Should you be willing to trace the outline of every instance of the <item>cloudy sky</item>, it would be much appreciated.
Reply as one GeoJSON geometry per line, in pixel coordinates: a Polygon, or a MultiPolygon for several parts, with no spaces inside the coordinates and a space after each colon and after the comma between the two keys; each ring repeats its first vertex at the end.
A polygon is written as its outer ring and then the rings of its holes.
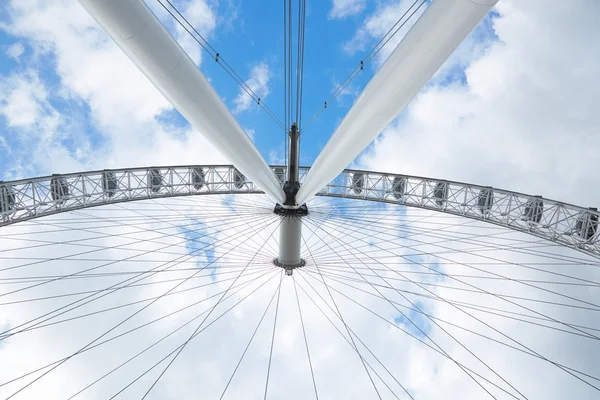
{"type": "MultiPolygon", "coordinates": [[[[596,167],[600,145],[598,114],[600,61],[598,20],[600,4],[597,0],[501,0],[408,107],[351,165],[356,167],[481,184],[548,197],[588,207],[600,204],[596,167]]],[[[74,0],[11,0],[0,4],[0,164],[2,180],[95,169],[163,165],[228,163],[199,132],[191,128],[74,0]]],[[[595,398],[599,391],[551,363],[531,360],[531,355],[463,334],[473,352],[485,358],[496,374],[417,312],[413,326],[394,307],[383,314],[423,340],[424,331],[453,356],[501,388],[485,382],[486,391],[454,362],[413,341],[399,340],[394,329],[356,311],[348,322],[394,372],[384,377],[396,395],[377,380],[383,398],[526,398],[530,399],[595,398]],[[390,376],[407,385],[406,392],[390,376]]],[[[301,164],[311,164],[366,83],[402,37],[402,30],[325,110],[322,104],[410,5],[411,0],[308,0],[305,60],[304,121],[321,111],[302,137],[301,164]]],[[[282,5],[239,0],[191,0],[174,2],[191,23],[279,117],[283,112],[282,5]]],[[[183,353],[151,398],[198,398],[200,392],[217,399],[279,281],[276,277],[230,319],[203,339],[203,348],[183,353]]],[[[512,338],[527,341],[529,349],[590,376],[585,379],[600,387],[597,348],[589,334],[599,328],[596,287],[565,289],[565,284],[552,288],[586,302],[591,309],[554,309],[548,303],[535,310],[554,317],[545,324],[566,320],[587,328],[578,339],[506,320],[489,319],[512,338]]],[[[230,203],[243,210],[251,200],[222,199],[158,204],[168,221],[156,222],[155,229],[181,234],[188,244],[191,237],[168,207],[204,218],[194,232],[210,233],[214,254],[195,254],[188,263],[203,266],[221,256],[232,264],[254,252],[262,257],[255,267],[261,272],[269,253],[259,246],[276,228],[263,197],[255,199],[267,214],[247,213],[245,224],[261,223],[260,231],[240,229],[233,218],[223,230],[205,214],[226,209],[230,203]],[[237,245],[216,245],[237,232],[237,245]]],[[[283,162],[283,132],[154,0],[145,1],[205,74],[269,163],[283,162]]],[[[377,398],[360,359],[299,290],[304,301],[307,330],[313,334],[312,345],[319,398],[377,398]]],[[[100,318],[60,328],[44,328],[0,345],[0,384],[76,351],[99,333],[100,318]]],[[[282,281],[280,323],[284,333],[277,338],[272,398],[310,398],[314,396],[294,296],[294,286],[289,279],[282,281]]],[[[74,359],[14,398],[67,398],[120,363],[110,356],[128,349],[118,342],[106,352],[74,359]]],[[[250,352],[228,394],[229,398],[262,398],[273,316],[269,313],[254,352],[250,352]]],[[[395,301],[442,318],[518,347],[499,332],[483,328],[461,311],[419,294],[419,301],[411,305],[396,293],[395,301]]],[[[335,221],[311,237],[315,256],[337,273],[328,255],[326,241],[347,259],[357,261],[335,221]]],[[[108,398],[168,352],[166,347],[122,374],[84,394],[80,398],[108,398]]],[[[24,307],[0,308],[0,327],[10,328],[62,303],[28,303],[24,307]]],[[[50,258],[81,251],[72,245],[50,251],[26,250],[27,241],[13,240],[1,247],[10,256],[50,258]]],[[[100,309],[161,294],[169,283],[157,282],[151,287],[96,305],[100,309]]],[[[450,259],[420,257],[438,268],[445,262],[455,263],[454,275],[473,273],[465,264],[483,262],[480,257],[462,253],[450,259]]],[[[97,289],[113,280],[29,292],[16,300],[97,289]]],[[[119,225],[120,234],[174,245],[176,239],[119,225]]],[[[432,217],[419,211],[391,211],[393,225],[432,217]]],[[[150,343],[184,322],[187,314],[140,337],[150,343]]],[[[146,376],[121,397],[139,399],[158,375],[146,376]]],[[[487,290],[556,301],[518,287],[490,285],[487,290]]],[[[376,235],[383,244],[372,254],[398,257],[392,239],[376,235]]],[[[163,315],[201,297],[184,297],[160,305],[163,315]]],[[[460,230],[448,226],[450,232],[462,235],[490,234],[486,227],[474,226],[460,230]]],[[[98,210],[103,218],[114,218],[117,211],[133,221],[140,211],[98,210]]],[[[0,386],[0,395],[6,397],[25,384],[22,380],[0,386]]],[[[366,295],[350,295],[375,309],[387,306],[366,295]]],[[[19,238],[40,228],[34,224],[10,231],[19,238]]],[[[126,243],[121,239],[93,239],[106,248],[126,243]]],[[[476,302],[479,298],[460,291],[452,300],[476,302]]],[[[519,264],[542,262],[533,255],[520,253],[519,264]]],[[[456,283],[447,281],[448,288],[436,287],[435,293],[444,298],[456,283]]],[[[203,293],[208,297],[227,288],[229,280],[203,293]]],[[[578,271],[590,282],[600,281],[598,272],[578,271]]],[[[353,228],[353,240],[370,243],[365,233],[353,228]]],[[[60,241],[81,239],[82,231],[69,231],[60,241]]],[[[535,272],[520,272],[519,279],[542,279],[535,272]]],[[[408,232],[431,232],[427,221],[408,232]]],[[[508,307],[486,298],[486,307],[508,307]]],[[[103,257],[124,258],[111,248],[103,257]]],[[[511,235],[512,244],[532,239],[511,235]]],[[[316,213],[310,230],[323,223],[316,213]]],[[[194,329],[175,337],[182,342],[194,329]]],[[[502,261],[515,263],[513,252],[502,261]]],[[[107,324],[127,315],[116,313],[107,324]]],[[[426,253],[440,251],[439,247],[426,247],[426,253]]],[[[569,263],[581,256],[569,252],[569,263]]],[[[323,296],[329,295],[322,286],[316,289],[323,296]]],[[[41,269],[23,275],[43,275],[41,269]]],[[[373,212],[383,218],[386,208],[373,212]]],[[[338,301],[352,306],[338,294],[338,301]]],[[[383,376],[386,370],[373,366],[383,376]]]]}

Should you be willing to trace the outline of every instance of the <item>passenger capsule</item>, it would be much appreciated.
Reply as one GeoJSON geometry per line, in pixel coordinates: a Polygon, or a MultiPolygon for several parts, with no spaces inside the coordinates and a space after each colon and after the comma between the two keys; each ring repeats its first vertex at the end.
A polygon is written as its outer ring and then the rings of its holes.
{"type": "Polygon", "coordinates": [[[163,177],[161,171],[157,168],[153,168],[148,171],[147,182],[148,187],[151,188],[152,192],[156,193],[160,191],[162,187],[163,181],[163,177]]]}
{"type": "Polygon", "coordinates": [[[107,196],[111,197],[115,194],[118,189],[118,182],[115,172],[106,171],[102,173],[102,185],[103,191],[107,196]]]}
{"type": "Polygon", "coordinates": [[[445,203],[447,199],[448,195],[448,187],[447,183],[443,182],[438,182],[435,187],[433,192],[433,196],[437,205],[441,208],[445,203]]]}
{"type": "Polygon", "coordinates": [[[205,173],[202,167],[194,167],[192,170],[192,180],[193,186],[196,190],[200,190],[205,184],[205,173]]]}
{"type": "Polygon", "coordinates": [[[526,204],[523,213],[523,220],[538,223],[541,221],[543,213],[543,201],[540,196],[536,196],[536,198],[530,199],[526,204]]]}
{"type": "Polygon", "coordinates": [[[235,188],[240,189],[242,189],[244,186],[246,177],[239,171],[240,170],[234,169],[234,184],[235,188]]]}
{"type": "Polygon", "coordinates": [[[404,194],[405,190],[406,182],[405,178],[398,176],[396,176],[393,181],[392,186],[391,193],[396,200],[400,200],[404,194]]]}
{"type": "Polygon", "coordinates": [[[69,192],[69,186],[66,178],[62,177],[57,174],[53,174],[50,183],[50,189],[52,200],[58,204],[63,204],[68,197],[70,193],[69,192]]]}
{"type": "Polygon", "coordinates": [[[478,204],[481,214],[485,214],[490,211],[494,202],[494,195],[492,189],[485,188],[480,190],[478,197],[478,204]]]}
{"type": "Polygon", "coordinates": [[[285,182],[285,171],[283,168],[279,167],[278,167],[274,169],[274,173],[280,184],[281,185],[283,186],[285,182]]]}
{"type": "Polygon", "coordinates": [[[5,213],[10,212],[14,210],[16,201],[15,198],[14,189],[9,186],[2,186],[0,189],[0,212],[5,213]]]}
{"type": "Polygon", "coordinates": [[[362,193],[364,185],[364,174],[359,172],[352,174],[352,190],[353,190],[355,194],[359,195],[362,193]]]}
{"type": "MultiPolygon", "coordinates": [[[[598,215],[594,213],[583,212],[579,217],[576,222],[575,228],[578,235],[586,240],[590,240],[595,234],[598,230],[598,215]]],[[[590,208],[591,211],[597,211],[597,208],[590,208]]]]}

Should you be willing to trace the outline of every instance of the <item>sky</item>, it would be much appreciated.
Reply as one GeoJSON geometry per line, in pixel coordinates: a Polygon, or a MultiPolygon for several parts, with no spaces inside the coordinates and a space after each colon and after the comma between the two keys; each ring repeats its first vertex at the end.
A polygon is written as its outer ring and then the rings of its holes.
{"type": "MultiPolygon", "coordinates": [[[[600,148],[598,112],[600,53],[594,50],[600,40],[597,24],[600,6],[596,0],[554,1],[502,0],[471,34],[398,118],[352,163],[352,167],[474,183],[543,196],[587,207],[600,204],[596,165],[600,148]]],[[[96,169],[162,165],[230,163],[197,131],[189,125],[141,74],[76,2],[69,0],[11,0],[0,4],[0,156],[1,180],[96,169]]],[[[303,125],[318,111],[322,111],[302,135],[301,164],[310,166],[371,76],[385,60],[406,30],[401,30],[350,85],[324,109],[323,103],[412,2],[405,0],[307,0],[303,125]]],[[[259,96],[281,118],[283,110],[282,10],[280,5],[257,6],[256,2],[237,0],[194,0],[174,2],[182,13],[259,96]]],[[[145,1],[202,70],[269,164],[284,162],[284,134],[266,113],[244,95],[237,83],[188,36],[154,0],[145,1]]],[[[391,356],[405,357],[412,362],[398,367],[398,375],[407,378],[417,398],[438,398],[435,391],[468,387],[462,398],[481,398],[481,393],[448,361],[432,360],[423,348],[403,343],[391,356]]],[[[568,382],[540,368],[554,379],[519,380],[519,376],[532,365],[497,350],[489,355],[531,395],[527,398],[564,398],[568,382]]],[[[558,354],[567,362],[573,362],[586,371],[598,371],[600,366],[590,358],[597,349],[549,335],[537,339],[544,350],[570,345],[574,352],[558,354]]],[[[172,379],[156,396],[195,386],[193,368],[183,368],[180,381],[172,379]]],[[[321,353],[321,371],[333,371],[336,345],[321,353]]],[[[469,323],[451,310],[423,300],[425,309],[469,323]]],[[[216,347],[198,369],[208,375],[220,352],[216,347]]],[[[508,322],[503,327],[525,338],[534,334],[508,322]]],[[[396,343],[388,331],[379,331],[381,346],[396,343]]],[[[581,399],[598,393],[577,385],[581,399]]],[[[251,331],[244,331],[230,340],[240,345],[251,331]]],[[[299,331],[290,328],[290,343],[300,343],[299,331]]],[[[43,340],[26,355],[35,359],[35,350],[46,351],[43,340]]],[[[366,388],[358,383],[345,389],[360,394],[366,388]]],[[[254,371],[246,369],[244,383],[252,385],[254,371]]],[[[580,295],[591,301],[597,293],[591,288],[580,295]]],[[[258,307],[247,306],[246,315],[259,315],[258,307]]],[[[345,373],[353,370],[330,372],[331,382],[345,373]]],[[[389,317],[406,326],[404,318],[393,312],[389,317]]],[[[71,391],[65,375],[56,381],[71,391]]],[[[475,340],[472,348],[485,349],[485,342],[475,340]]],[[[81,370],[82,377],[94,376],[95,371],[81,370]]],[[[310,388],[310,382],[296,382],[299,388],[310,388]]],[[[216,331],[211,338],[216,342],[223,331],[216,331]]],[[[314,327],[325,322],[314,317],[314,327]]],[[[183,366],[193,365],[189,359],[181,361],[183,366]]],[[[245,385],[236,388],[239,399],[245,385]]],[[[289,349],[289,357],[299,356],[289,349]]],[[[586,277],[596,279],[595,272],[586,277]]]]}

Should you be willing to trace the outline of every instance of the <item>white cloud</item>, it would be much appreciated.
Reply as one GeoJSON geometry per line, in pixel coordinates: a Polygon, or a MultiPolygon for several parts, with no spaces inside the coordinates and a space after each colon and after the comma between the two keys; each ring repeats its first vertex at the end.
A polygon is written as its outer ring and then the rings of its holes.
{"type": "MultiPolygon", "coordinates": [[[[598,196],[593,180],[598,143],[594,104],[598,90],[595,75],[600,60],[588,50],[596,43],[593,12],[570,4],[503,0],[495,30],[502,41],[466,59],[468,86],[434,82],[359,162],[367,168],[469,181],[597,204],[598,196]]],[[[55,58],[62,86],[62,97],[88,106],[96,128],[108,144],[87,149],[82,139],[79,153],[90,155],[83,161],[60,145],[52,147],[38,170],[64,172],[78,168],[219,162],[213,148],[195,131],[158,121],[172,110],[84,14],[67,2],[13,4],[16,15],[13,33],[55,58]],[[111,76],[117,67],[125,72],[121,80],[111,76]],[[105,61],[107,68],[94,66],[105,61]]],[[[215,256],[233,249],[227,265],[240,266],[270,232],[263,222],[273,214],[259,215],[253,203],[267,204],[262,196],[174,198],[159,203],[127,204],[138,212],[123,213],[119,208],[82,210],[110,218],[117,228],[101,228],[108,221],[79,219],[77,229],[58,234],[41,232],[63,216],[2,228],[0,268],[31,262],[13,257],[56,257],[84,252],[83,243],[106,248],[90,260],[54,261],[2,272],[2,278],[70,273],[101,259],[123,259],[125,251],[109,247],[140,239],[139,248],[146,252],[177,241],[177,228],[155,218],[198,218],[215,228],[212,241],[233,234],[236,240],[217,247],[215,256]],[[30,240],[91,240],[49,248],[31,246],[30,240]],[[133,232],[141,218],[149,228],[125,238],[117,235],[133,232]],[[107,231],[108,236],[94,239],[86,229],[107,231]],[[241,228],[223,227],[226,214],[228,223],[240,223],[241,228]],[[241,215],[232,215],[226,205],[231,202],[241,215]],[[167,236],[156,240],[159,227],[167,236]]],[[[506,245],[505,236],[491,237],[497,227],[452,227],[447,214],[438,220],[417,209],[397,211],[394,219],[386,216],[393,206],[361,211],[367,204],[350,201],[346,218],[323,218],[337,202],[314,199],[323,208],[313,207],[304,231],[313,253],[327,274],[347,275],[351,283],[376,293],[359,275],[348,271],[349,264],[361,268],[401,265],[405,253],[421,253],[418,258],[451,275],[487,275],[462,264],[489,265],[488,255],[509,260],[505,263],[494,262],[492,271],[520,279],[546,279],[552,275],[511,264],[540,262],[540,255],[504,250],[475,255],[464,250],[489,244],[506,245]],[[364,243],[378,240],[383,248],[378,251],[364,243]],[[473,240],[455,240],[470,233],[473,240]]],[[[151,393],[153,398],[218,398],[276,285],[272,282],[190,344],[151,393]]],[[[346,321],[415,397],[426,400],[441,398],[481,399],[486,394],[451,362],[334,292],[346,321]]],[[[0,347],[0,382],[73,352],[142,306],[140,305],[17,335],[0,347]]],[[[358,356],[300,290],[306,329],[320,398],[375,398],[358,356]]],[[[532,399],[594,398],[597,392],[550,364],[451,326],[444,327],[532,399]]],[[[71,360],[25,392],[23,398],[64,398],[107,372],[184,321],[195,317],[203,305],[71,360]]],[[[284,279],[269,391],[273,398],[305,399],[314,396],[291,279],[284,279]]],[[[595,341],[477,311],[483,320],[546,356],[592,374],[597,370],[598,348],[595,341]]],[[[229,398],[262,397],[270,344],[273,315],[272,307],[228,392],[229,398]]],[[[79,397],[104,400],[189,337],[196,325],[192,325],[79,397]]],[[[467,329],[516,345],[450,305],[428,298],[413,284],[396,280],[399,290],[416,292],[426,311],[467,329]]],[[[446,286],[431,287],[436,296],[523,313],[524,309],[477,293],[456,290],[466,288],[456,281],[424,276],[421,282],[446,286]]],[[[227,288],[228,281],[159,301],[121,329],[133,327],[227,288]]],[[[123,278],[113,276],[100,279],[76,280],[40,286],[2,299],[18,300],[102,288],[123,278]]],[[[35,133],[38,121],[53,113],[44,94],[51,90],[44,85],[30,86],[40,76],[33,73],[16,80],[28,95],[25,109],[42,117],[15,125],[35,133]]],[[[62,298],[0,307],[0,325],[24,321],[68,302],[62,298]]],[[[111,295],[85,309],[93,311],[165,293],[170,284],[156,282],[163,276],[152,279],[153,285],[111,295]]],[[[478,286],[494,292],[550,300],[557,297],[515,282],[471,278],[478,286]]],[[[500,380],[439,329],[430,334],[451,356],[500,384],[500,380]]],[[[598,327],[598,320],[592,312],[535,303],[535,309],[564,321],[598,327]]],[[[108,267],[105,272],[138,271],[190,251],[178,246],[171,253],[145,254],[138,263],[121,263],[108,267]]],[[[399,314],[387,302],[331,281],[332,286],[391,320],[399,314]]],[[[567,272],[598,283],[598,269],[580,262],[558,266],[555,259],[549,272],[567,272]]],[[[597,286],[546,285],[559,292],[597,303],[597,286]]],[[[155,370],[122,396],[140,399],[160,370],[155,370]]],[[[327,301],[316,301],[345,335],[322,285],[316,288],[327,301]]],[[[319,286],[315,267],[294,273],[302,285],[310,291],[300,276],[319,286]]],[[[260,264],[267,266],[277,250],[274,238],[260,255],[260,264]]],[[[424,268],[409,264],[401,266],[409,277],[420,276],[424,268]]],[[[513,233],[511,243],[522,248],[532,237],[513,233]]],[[[407,305],[398,292],[382,288],[391,299],[407,305]]],[[[0,389],[5,396],[22,385],[22,381],[0,389]]],[[[379,367],[388,384],[401,393],[396,383],[379,367]]],[[[168,278],[185,279],[186,271],[179,271],[168,278]]],[[[392,398],[377,378],[383,398],[392,398]]],[[[555,323],[527,315],[532,322],[555,323]]],[[[563,258],[562,249],[545,249],[563,258]]],[[[371,278],[373,284],[385,284],[380,278],[371,278]]],[[[1,285],[0,293],[5,295],[8,285],[1,285]]],[[[90,136],[80,125],[81,136],[90,136]]],[[[498,399],[508,397],[494,390],[498,399]]]]}
{"type": "MultiPolygon", "coordinates": [[[[39,121],[45,115],[47,110],[50,106],[48,102],[48,94],[44,83],[40,81],[39,77],[35,71],[30,70],[13,74],[0,81],[0,112],[6,119],[9,127],[18,127],[27,128],[39,121]]],[[[55,111],[51,110],[52,114],[56,115],[55,111]]]]}
{"type": "MultiPolygon", "coordinates": [[[[190,0],[178,8],[196,31],[210,43],[210,40],[213,35],[217,25],[217,16],[206,0],[190,0]]],[[[204,51],[200,45],[196,41],[179,23],[174,22],[175,26],[176,38],[180,44],[196,64],[200,65],[204,51]]],[[[182,21],[185,27],[191,31],[195,36],[196,34],[189,25],[182,21]]]]}
{"type": "MultiPolygon", "coordinates": [[[[263,102],[271,92],[268,85],[272,75],[269,66],[264,62],[260,62],[251,68],[250,76],[248,80],[246,80],[246,84],[263,102]]],[[[248,110],[255,101],[244,89],[240,88],[239,93],[233,101],[235,107],[234,107],[233,111],[235,115],[248,110]]]]}
{"type": "Polygon", "coordinates": [[[348,54],[352,55],[358,52],[362,53],[369,50],[394,27],[390,34],[396,32],[386,45],[380,50],[375,59],[376,66],[380,65],[388,56],[416,21],[425,9],[426,5],[417,9],[418,4],[412,8],[413,2],[399,1],[381,3],[373,14],[367,16],[364,22],[357,30],[353,38],[343,44],[343,48],[348,54]],[[397,26],[393,27],[398,21],[408,10],[408,13],[397,26]]]}
{"type": "MultiPolygon", "coordinates": [[[[590,28],[595,24],[583,4],[566,7],[562,3],[518,2],[508,0],[498,3],[497,10],[502,16],[494,21],[494,28],[499,40],[486,50],[471,51],[466,72],[466,84],[444,82],[443,75],[419,95],[402,115],[376,142],[373,148],[361,158],[360,164],[368,168],[467,181],[552,197],[588,206],[600,203],[600,195],[589,167],[595,164],[600,145],[594,108],[596,94],[600,89],[595,76],[600,67],[600,59],[587,50],[600,39],[598,31],[590,28]]],[[[469,53],[468,48],[463,46],[461,57],[469,53]]]]}
{"type": "Polygon", "coordinates": [[[6,52],[7,56],[17,61],[19,61],[20,56],[24,54],[25,50],[23,44],[20,42],[15,42],[7,48],[6,52]]]}
{"type": "Polygon", "coordinates": [[[336,19],[345,18],[354,15],[358,14],[363,11],[366,5],[367,0],[332,0],[332,7],[328,15],[330,19],[336,19]]]}
{"type": "MultiPolygon", "coordinates": [[[[93,132],[86,122],[86,116],[71,115],[73,111],[67,108],[63,110],[76,124],[70,127],[69,135],[79,136],[88,140],[94,135],[96,144],[93,148],[81,147],[73,152],[56,147],[56,155],[37,158],[36,163],[37,174],[94,168],[123,167],[152,164],[211,163],[224,163],[224,159],[206,140],[202,135],[189,127],[183,128],[159,121],[158,116],[175,113],[171,105],[105,34],[77,2],[66,0],[57,1],[29,0],[25,1],[14,1],[6,7],[10,19],[2,28],[12,35],[20,38],[37,52],[54,60],[55,72],[60,79],[60,86],[53,88],[53,94],[74,105],[82,112],[88,112],[93,132]],[[78,159],[77,154],[89,154],[85,159],[78,159]]],[[[28,112],[13,117],[13,123],[30,123],[42,108],[34,102],[26,101],[43,95],[43,90],[28,97],[22,95],[22,102],[12,101],[28,112]]],[[[205,12],[205,2],[188,2],[186,8],[192,21],[210,28],[210,13],[205,12]]],[[[30,94],[36,88],[28,85],[30,94]]]]}

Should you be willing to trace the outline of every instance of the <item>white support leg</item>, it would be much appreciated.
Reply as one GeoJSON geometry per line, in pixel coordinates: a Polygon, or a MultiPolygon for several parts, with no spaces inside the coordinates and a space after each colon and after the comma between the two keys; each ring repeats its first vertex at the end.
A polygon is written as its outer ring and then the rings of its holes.
{"type": "Polygon", "coordinates": [[[211,85],[187,54],[141,0],[78,0],[79,2],[150,81],[197,130],[207,138],[218,151],[235,165],[237,169],[263,190],[274,201],[283,204],[285,195],[276,178],[255,146],[249,138],[211,85]]]}
{"type": "Polygon", "coordinates": [[[300,258],[302,222],[301,218],[292,216],[284,216],[280,226],[279,255],[276,264],[287,269],[291,269],[302,266],[304,261],[300,258]]]}
{"type": "Polygon", "coordinates": [[[339,174],[395,119],[409,102],[421,89],[469,33],[499,0],[434,0],[428,8],[406,35],[370,81],[334,133],[315,161],[296,196],[297,203],[302,204],[307,201],[339,174]]]}

